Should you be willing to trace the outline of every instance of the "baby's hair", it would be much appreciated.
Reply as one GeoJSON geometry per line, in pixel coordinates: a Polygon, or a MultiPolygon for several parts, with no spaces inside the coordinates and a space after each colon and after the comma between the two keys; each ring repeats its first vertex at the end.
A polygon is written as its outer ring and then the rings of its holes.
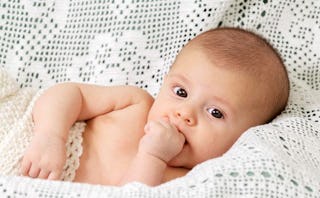
{"type": "Polygon", "coordinates": [[[257,79],[257,86],[264,90],[266,94],[261,95],[260,101],[263,101],[266,107],[271,109],[263,109],[270,112],[265,121],[270,121],[284,109],[287,103],[289,94],[289,81],[286,69],[280,56],[276,49],[274,49],[270,43],[262,37],[250,31],[238,28],[223,27],[206,31],[190,41],[187,45],[197,46],[204,50],[210,60],[217,66],[245,73],[257,79]]]}

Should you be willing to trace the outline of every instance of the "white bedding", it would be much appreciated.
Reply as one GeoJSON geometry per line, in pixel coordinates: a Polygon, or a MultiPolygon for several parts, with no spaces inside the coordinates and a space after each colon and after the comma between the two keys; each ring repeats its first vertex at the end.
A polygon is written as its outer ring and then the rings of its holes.
{"type": "MultiPolygon", "coordinates": [[[[0,4],[0,66],[17,80],[17,86],[12,85],[13,90],[29,87],[35,89],[44,88],[57,82],[70,81],[87,82],[106,85],[125,84],[137,85],[156,95],[161,83],[162,77],[167,71],[179,49],[190,39],[201,32],[219,26],[236,26],[252,30],[266,37],[274,47],[278,49],[285,62],[291,83],[291,92],[288,105],[285,111],[269,124],[249,129],[224,156],[203,163],[195,167],[188,175],[153,188],[137,183],[131,183],[121,187],[115,187],[64,182],[57,182],[13,176],[0,176],[0,197],[159,197],[320,197],[320,28],[320,1],[316,0],[188,0],[125,0],[121,1],[107,0],[17,0],[2,0],[0,4]]],[[[24,109],[13,115],[18,119],[23,117],[24,109]]],[[[1,105],[6,91],[0,90],[1,105]]],[[[6,125],[2,124],[0,130],[4,130],[6,125]]],[[[0,123],[5,123],[6,119],[1,119],[0,123]]],[[[3,78],[0,83],[8,82],[3,78]]],[[[1,113],[0,117],[5,118],[5,114],[1,113]]]]}

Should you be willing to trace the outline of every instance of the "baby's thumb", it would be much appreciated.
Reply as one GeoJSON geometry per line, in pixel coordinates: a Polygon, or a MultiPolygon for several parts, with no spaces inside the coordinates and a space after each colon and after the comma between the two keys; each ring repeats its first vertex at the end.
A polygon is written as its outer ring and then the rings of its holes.
{"type": "Polygon", "coordinates": [[[153,121],[148,121],[145,126],[144,128],[144,132],[147,133],[151,131],[152,129],[153,127],[154,129],[155,122],[153,121]]]}
{"type": "Polygon", "coordinates": [[[150,131],[150,125],[151,124],[147,123],[146,124],[144,127],[144,132],[146,133],[150,131]]]}
{"type": "Polygon", "coordinates": [[[162,120],[168,123],[170,122],[169,117],[165,116],[161,118],[163,119],[162,120]]]}

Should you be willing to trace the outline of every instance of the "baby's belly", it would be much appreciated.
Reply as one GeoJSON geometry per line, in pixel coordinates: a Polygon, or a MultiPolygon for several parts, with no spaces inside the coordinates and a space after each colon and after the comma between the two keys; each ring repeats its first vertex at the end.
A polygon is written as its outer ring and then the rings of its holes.
{"type": "Polygon", "coordinates": [[[137,151],[140,139],[144,134],[144,127],[147,117],[147,109],[140,107],[137,105],[133,105],[124,109],[116,111],[103,115],[97,117],[87,122],[87,126],[85,131],[83,134],[83,153],[80,159],[80,165],[76,173],[75,181],[111,185],[116,184],[120,180],[130,164],[137,151]]]}

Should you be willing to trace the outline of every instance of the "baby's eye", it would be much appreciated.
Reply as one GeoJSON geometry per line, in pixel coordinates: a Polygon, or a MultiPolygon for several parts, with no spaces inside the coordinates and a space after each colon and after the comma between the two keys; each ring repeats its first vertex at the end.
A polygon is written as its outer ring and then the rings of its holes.
{"type": "Polygon", "coordinates": [[[177,86],[178,87],[174,87],[173,90],[175,94],[181,97],[182,97],[186,98],[188,95],[185,89],[182,88],[177,86]]]}
{"type": "Polygon", "coordinates": [[[221,111],[215,108],[209,108],[208,111],[212,116],[219,119],[223,118],[223,114],[220,112],[221,111]]]}

